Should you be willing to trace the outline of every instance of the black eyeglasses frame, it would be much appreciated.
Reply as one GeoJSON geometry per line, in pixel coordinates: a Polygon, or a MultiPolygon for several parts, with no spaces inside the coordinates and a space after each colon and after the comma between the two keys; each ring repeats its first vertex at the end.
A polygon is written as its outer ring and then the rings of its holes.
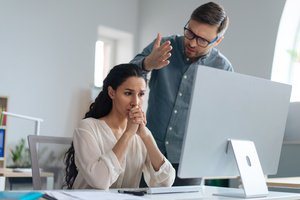
{"type": "Polygon", "coordinates": [[[187,25],[188,25],[190,21],[188,21],[184,27],[184,35],[187,39],[191,40],[196,39],[197,45],[198,45],[205,48],[206,47],[212,44],[218,40],[219,38],[219,36],[215,36],[217,37],[213,40],[211,41],[209,41],[206,39],[200,36],[196,35],[193,31],[188,28],[187,29],[187,25]],[[203,45],[199,44],[198,39],[198,38],[202,40],[207,42],[207,45],[203,45]],[[185,33],[187,32],[185,31],[189,31],[193,36],[192,38],[188,38],[185,33]]]}

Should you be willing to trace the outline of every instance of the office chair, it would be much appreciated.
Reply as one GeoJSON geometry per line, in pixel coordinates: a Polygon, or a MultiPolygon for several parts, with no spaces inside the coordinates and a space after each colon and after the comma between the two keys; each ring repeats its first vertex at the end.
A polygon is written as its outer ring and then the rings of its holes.
{"type": "Polygon", "coordinates": [[[295,143],[300,144],[300,125],[299,121],[300,115],[300,102],[291,102],[289,108],[289,110],[287,119],[285,132],[284,141],[285,144],[291,144],[295,143]]]}
{"type": "Polygon", "coordinates": [[[300,125],[299,121],[300,117],[300,102],[291,102],[289,108],[289,110],[286,125],[284,138],[282,147],[281,156],[279,163],[278,171],[276,175],[276,177],[289,177],[300,176],[300,157],[299,153],[300,149],[300,125]]]}
{"type": "Polygon", "coordinates": [[[46,188],[49,189],[62,189],[64,181],[65,173],[65,166],[63,162],[65,152],[67,151],[70,146],[72,142],[72,137],[63,137],[32,135],[28,135],[28,141],[31,161],[33,189],[36,190],[40,190],[43,188],[43,184],[42,180],[45,180],[45,177],[54,176],[53,182],[54,180],[53,188],[46,188]]]}

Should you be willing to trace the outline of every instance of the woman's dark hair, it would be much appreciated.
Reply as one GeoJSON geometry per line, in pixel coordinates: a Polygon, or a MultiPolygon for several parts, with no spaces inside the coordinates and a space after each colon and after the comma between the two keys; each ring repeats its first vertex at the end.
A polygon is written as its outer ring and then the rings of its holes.
{"type": "MultiPolygon", "coordinates": [[[[93,118],[98,119],[107,115],[111,111],[112,107],[112,100],[108,94],[108,87],[111,86],[115,90],[124,82],[131,77],[140,77],[144,79],[147,84],[146,73],[141,68],[134,64],[128,63],[130,64],[122,64],[118,65],[111,69],[109,73],[105,79],[104,78],[102,90],[96,98],[94,102],[90,105],[89,110],[85,115],[84,119],[87,118],[93,118]]],[[[71,189],[78,173],[77,168],[75,164],[75,152],[73,142],[72,142],[71,146],[66,153],[64,157],[64,161],[66,165],[66,173],[65,180],[67,188],[71,189]]]]}
{"type": "Polygon", "coordinates": [[[224,10],[223,7],[213,2],[209,2],[200,6],[194,10],[190,18],[198,22],[207,24],[212,25],[216,25],[218,26],[218,30],[217,31],[218,35],[223,35],[225,32],[227,28],[229,23],[229,19],[224,10]]]}

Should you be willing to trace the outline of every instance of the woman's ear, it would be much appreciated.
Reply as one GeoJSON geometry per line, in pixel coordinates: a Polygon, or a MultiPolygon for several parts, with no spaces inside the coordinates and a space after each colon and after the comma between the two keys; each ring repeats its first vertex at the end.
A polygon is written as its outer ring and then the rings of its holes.
{"type": "Polygon", "coordinates": [[[108,94],[111,99],[114,99],[115,94],[115,90],[110,86],[108,86],[108,94]]]}

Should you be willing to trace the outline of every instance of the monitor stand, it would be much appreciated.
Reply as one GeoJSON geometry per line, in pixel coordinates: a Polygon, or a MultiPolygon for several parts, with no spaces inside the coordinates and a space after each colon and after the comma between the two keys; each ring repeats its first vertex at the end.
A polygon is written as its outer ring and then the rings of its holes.
{"type": "Polygon", "coordinates": [[[227,153],[230,153],[228,148],[232,147],[232,152],[234,155],[240,175],[243,186],[243,190],[239,193],[240,192],[225,193],[213,194],[218,196],[241,197],[245,198],[266,197],[268,194],[268,188],[266,184],[265,176],[264,176],[258,156],[254,143],[255,142],[243,140],[236,140],[230,139],[228,144],[227,153]]]}

